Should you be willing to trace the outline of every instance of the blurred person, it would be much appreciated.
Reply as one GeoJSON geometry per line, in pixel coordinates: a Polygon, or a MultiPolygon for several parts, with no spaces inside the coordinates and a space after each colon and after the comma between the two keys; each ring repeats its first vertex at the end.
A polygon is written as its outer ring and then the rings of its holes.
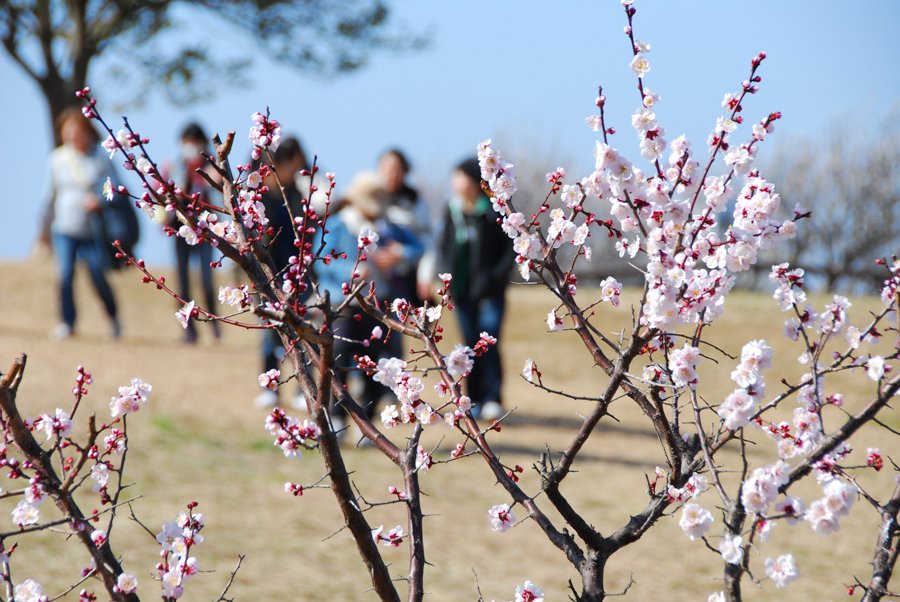
{"type": "MultiPolygon", "coordinates": [[[[375,284],[375,291],[379,299],[394,299],[403,275],[408,273],[409,267],[419,261],[423,253],[423,247],[417,236],[407,227],[391,222],[387,213],[389,196],[377,173],[363,172],[354,177],[345,195],[345,207],[327,220],[328,233],[325,238],[326,252],[347,253],[347,258],[316,264],[319,288],[329,293],[333,304],[340,303],[344,298],[342,284],[350,281],[357,255],[359,234],[366,228],[378,234],[377,248],[358,267],[361,277],[375,284]]],[[[347,373],[345,383],[357,378],[357,388],[361,389],[358,399],[369,417],[374,416],[378,401],[390,391],[382,385],[356,371],[355,355],[369,355],[374,361],[391,355],[391,346],[384,343],[384,337],[373,336],[373,330],[380,323],[361,311],[356,303],[351,303],[350,308],[334,322],[336,367],[347,373]],[[354,315],[361,315],[361,319],[354,319],[354,315]]],[[[346,410],[338,404],[331,415],[338,429],[345,423],[346,410]]],[[[402,336],[396,333],[386,332],[390,340],[402,336]]]]}
{"type": "Polygon", "coordinates": [[[383,182],[388,198],[387,219],[412,231],[422,244],[425,252],[421,261],[407,266],[407,272],[400,275],[396,295],[418,305],[431,297],[431,278],[433,255],[432,221],[428,204],[421,197],[418,190],[409,185],[407,179],[411,170],[411,165],[407,157],[400,149],[392,148],[381,154],[378,163],[378,172],[383,182]]]}
{"type": "MultiPolygon", "coordinates": [[[[187,196],[199,195],[201,203],[209,203],[211,188],[209,184],[196,170],[209,169],[202,153],[209,152],[209,141],[203,128],[193,121],[183,128],[180,139],[180,157],[171,169],[171,177],[177,187],[187,196]]],[[[186,300],[192,300],[190,289],[190,270],[192,258],[197,258],[200,264],[201,286],[206,308],[215,313],[217,295],[214,288],[212,263],[213,245],[205,244],[190,245],[182,236],[172,236],[175,252],[179,295],[186,300]]],[[[189,320],[184,336],[184,342],[191,344],[195,343],[197,339],[196,320],[189,320]]],[[[181,225],[174,213],[159,213],[167,218],[167,225],[177,230],[181,225]]],[[[214,338],[220,339],[220,328],[217,321],[211,321],[214,338]]]]}
{"type": "MultiPolygon", "coordinates": [[[[297,184],[305,182],[308,189],[308,178],[300,174],[310,168],[305,153],[298,139],[294,137],[289,137],[283,140],[273,155],[272,167],[276,171],[270,171],[263,183],[269,189],[262,194],[262,203],[273,234],[264,238],[272,258],[276,274],[276,283],[280,281],[279,274],[288,267],[290,258],[297,254],[294,229],[291,218],[301,216],[302,206],[304,196],[297,184]],[[284,196],[278,184],[279,179],[284,189],[284,196]]],[[[262,348],[263,372],[278,368],[284,356],[284,350],[280,337],[276,331],[269,329],[263,331],[262,348]]],[[[279,400],[277,392],[264,388],[254,401],[258,407],[276,406],[279,400]]],[[[303,395],[298,393],[291,403],[297,409],[306,409],[306,401],[303,395]]]]}
{"type": "MultiPolygon", "coordinates": [[[[505,307],[505,292],[515,255],[511,242],[498,223],[489,199],[482,191],[480,169],[476,158],[471,158],[460,163],[453,172],[451,183],[453,194],[448,203],[443,220],[443,230],[437,242],[438,272],[452,273],[451,290],[464,343],[473,349],[483,331],[500,340],[500,331],[505,307]]],[[[502,371],[501,358],[498,345],[492,345],[484,355],[475,359],[474,366],[467,380],[468,394],[471,399],[474,413],[487,421],[502,416],[502,371]]]]}
{"type": "MultiPolygon", "coordinates": [[[[106,277],[106,272],[110,266],[110,255],[107,249],[103,213],[111,210],[102,199],[114,196],[111,190],[105,190],[105,182],[117,179],[111,161],[99,147],[99,135],[78,107],[73,107],[63,112],[58,121],[62,145],[50,153],[47,170],[48,208],[53,246],[59,265],[59,289],[61,321],[50,334],[55,338],[66,338],[74,335],[77,314],[74,296],[75,269],[79,258],[87,264],[93,286],[110,321],[112,338],[120,338],[121,330],[115,295],[106,277]]],[[[126,210],[130,210],[130,204],[126,203],[126,210]]]]}

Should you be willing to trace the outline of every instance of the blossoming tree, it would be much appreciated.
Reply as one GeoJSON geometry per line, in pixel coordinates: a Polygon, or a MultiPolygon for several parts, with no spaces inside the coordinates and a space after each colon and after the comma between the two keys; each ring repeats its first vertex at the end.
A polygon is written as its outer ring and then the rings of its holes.
{"type": "MultiPolygon", "coordinates": [[[[572,331],[603,374],[585,417],[560,455],[548,450],[535,459],[540,490],[529,491],[520,483],[521,465],[508,466],[495,451],[505,417],[488,423],[477,420],[462,385],[475,363],[497,340],[486,332],[472,349],[461,345],[443,351],[441,318],[454,309],[449,274],[440,274],[439,302],[418,306],[406,299],[386,299],[360,274],[379,237],[364,229],[355,249],[332,249],[327,235],[335,177],[327,173],[321,191],[312,183],[291,232],[274,232],[259,201],[272,166],[232,165],[229,159],[234,133],[215,141],[215,154],[207,159],[220,178],[209,180],[221,193],[221,205],[188,196],[160,176],[144,138],[127,123],[116,133],[102,117],[89,89],[80,91],[86,115],[100,122],[109,134],[104,146],[141,180],[141,192],[110,183],[148,213],[173,212],[182,224],[168,232],[193,244],[212,244],[245,273],[250,285],[223,287],[219,298],[234,310],[219,316],[185,298],[177,320],[216,320],[239,327],[275,330],[285,345],[285,365],[259,376],[260,384],[273,389],[295,378],[306,396],[309,420],[275,408],[264,425],[287,458],[315,449],[325,466],[321,482],[284,484],[293,496],[328,482],[371,579],[372,594],[383,600],[421,600],[425,597],[427,533],[420,478],[443,463],[480,459],[508,496],[501,504],[472,511],[487,518],[484,531],[503,532],[521,521],[531,522],[578,575],[569,584],[573,600],[596,602],[610,596],[603,574],[610,558],[666,520],[676,520],[690,543],[722,558],[722,583],[708,600],[742,600],[742,586],[749,578],[765,587],[786,587],[804,571],[789,550],[767,550],[767,534],[780,522],[830,535],[860,499],[876,511],[882,526],[876,534],[871,574],[848,587],[869,601],[885,598],[898,555],[900,486],[882,500],[861,487],[857,474],[886,468],[883,454],[871,447],[860,460],[850,442],[864,425],[877,422],[900,387],[894,368],[900,349],[896,322],[900,300],[900,261],[883,259],[882,308],[863,325],[847,322],[848,299],[836,297],[819,309],[806,301],[803,269],[779,263],[771,268],[776,304],[787,316],[784,334],[799,347],[805,374],[793,381],[776,373],[771,346],[764,340],[748,341],[734,358],[708,341],[738,275],[755,264],[759,252],[793,236],[808,211],[798,207],[779,219],[780,196],[754,167],[755,155],[781,115],[769,112],[740,140],[746,102],[758,91],[764,52],[752,58],[747,78],[722,100],[723,113],[701,151],[681,136],[669,141],[653,110],[660,99],[647,85],[650,45],[635,37],[632,1],[624,0],[631,69],[637,79],[637,107],[632,118],[645,167],[632,162],[612,144],[602,88],[587,125],[598,133],[594,172],[574,181],[560,168],[548,174],[549,193],[533,215],[517,212],[515,171],[488,139],[477,147],[485,189],[516,253],[521,277],[543,284],[556,299],[546,318],[549,331],[572,331]],[[635,403],[660,440],[663,460],[647,483],[644,507],[627,509],[617,529],[602,531],[593,526],[590,508],[577,507],[561,488],[598,424],[611,417],[612,406],[635,403]],[[380,321],[370,340],[402,335],[412,348],[408,359],[356,357],[358,368],[393,391],[396,399],[374,422],[348,390],[335,366],[335,319],[364,312],[380,321]],[[331,404],[341,404],[361,433],[396,470],[402,485],[389,488],[391,502],[406,508],[407,524],[389,528],[369,522],[370,503],[352,486],[331,404]],[[645,281],[628,329],[615,336],[596,323],[592,308],[606,302],[624,313],[619,282],[607,277],[596,292],[578,290],[578,266],[591,258],[591,238],[613,237],[620,256],[641,271],[645,281]],[[735,390],[720,400],[704,395],[704,363],[727,362],[735,390]],[[337,300],[317,285],[317,267],[341,260],[354,266],[337,300]],[[829,383],[838,373],[870,382],[868,399],[851,407],[829,383]],[[420,443],[425,428],[451,428],[456,439],[450,457],[437,457],[420,443]],[[297,255],[280,272],[273,263],[263,237],[292,236],[297,255]],[[401,576],[384,561],[380,546],[408,548],[409,565],[401,576]],[[769,445],[776,460],[758,465],[747,453],[748,444],[769,445]],[[798,482],[817,481],[820,494],[806,501],[794,493],[798,482]],[[574,248],[574,260],[560,264],[558,250],[574,248]],[[425,390],[425,372],[438,376],[433,392],[425,390]],[[322,208],[311,203],[314,191],[325,196],[322,208]]],[[[91,376],[79,369],[73,407],[26,422],[16,410],[15,395],[25,362],[21,359],[0,383],[0,402],[7,444],[0,462],[28,484],[12,514],[18,530],[0,534],[0,540],[43,528],[38,505],[51,497],[94,560],[83,578],[97,577],[113,600],[134,600],[141,590],[107,544],[122,494],[121,476],[127,449],[126,419],[146,402],[151,387],[136,379],[111,401],[111,423],[90,421],[88,441],[77,443],[70,427],[91,376]],[[92,480],[108,517],[105,528],[91,529],[72,492],[92,480]]],[[[155,537],[162,549],[158,571],[163,599],[178,599],[198,565],[192,554],[204,522],[192,503],[155,537]]],[[[280,144],[280,124],[266,114],[256,113],[250,133],[255,159],[265,157],[280,144]]],[[[9,599],[42,600],[40,585],[10,580],[11,549],[2,558],[9,599]]],[[[521,374],[532,386],[555,394],[535,362],[528,359],[521,374]]],[[[147,282],[178,298],[141,260],[126,257],[147,282]]],[[[542,590],[523,575],[516,601],[543,601],[542,590]]],[[[81,599],[96,599],[84,588],[81,599]]]]}

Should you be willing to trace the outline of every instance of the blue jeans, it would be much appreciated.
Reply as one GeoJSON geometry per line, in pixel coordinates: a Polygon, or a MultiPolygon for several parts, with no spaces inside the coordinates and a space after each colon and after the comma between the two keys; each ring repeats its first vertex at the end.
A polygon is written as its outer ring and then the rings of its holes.
{"type": "Polygon", "coordinates": [[[105,272],[108,267],[108,255],[99,242],[89,239],[78,239],[64,234],[54,233],[53,238],[54,245],[59,263],[60,275],[60,304],[62,319],[70,328],[74,328],[76,316],[73,288],[76,262],[79,257],[87,263],[93,285],[109,317],[115,321],[117,314],[117,307],[113,292],[105,276],[105,272]]]}
{"type": "MultiPolygon", "coordinates": [[[[500,295],[489,297],[476,302],[468,301],[457,302],[456,311],[465,345],[473,348],[480,337],[480,332],[485,332],[499,339],[500,331],[505,305],[505,296],[501,293],[500,295]]],[[[468,395],[475,405],[490,401],[501,403],[502,373],[501,358],[498,345],[493,345],[484,355],[475,358],[474,366],[468,378],[468,395]]]]}

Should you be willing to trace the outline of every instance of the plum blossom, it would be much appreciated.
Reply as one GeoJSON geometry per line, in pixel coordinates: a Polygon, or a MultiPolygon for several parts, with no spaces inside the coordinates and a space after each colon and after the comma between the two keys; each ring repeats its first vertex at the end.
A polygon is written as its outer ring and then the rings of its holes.
{"type": "Polygon", "coordinates": [[[540,380],[540,373],[534,361],[529,357],[525,362],[522,372],[522,374],[529,383],[533,383],[536,376],[540,380]]]}
{"type": "Polygon", "coordinates": [[[620,294],[623,287],[621,283],[613,277],[610,276],[604,279],[600,284],[602,301],[609,301],[614,307],[618,307],[620,294]]]}
{"type": "Polygon", "coordinates": [[[697,383],[696,365],[700,357],[700,349],[686,344],[681,348],[671,352],[671,370],[672,380],[675,386],[682,387],[688,386],[694,387],[697,383]]]}
{"type": "Polygon", "coordinates": [[[726,533],[722,538],[718,548],[723,559],[730,564],[739,564],[743,557],[744,551],[742,547],[743,538],[739,535],[733,535],[726,533]]]}
{"type": "Polygon", "coordinates": [[[509,504],[503,504],[495,505],[490,508],[488,512],[488,518],[490,522],[492,531],[497,532],[505,532],[515,523],[516,519],[510,510],[509,504]]]}
{"type": "MultiPolygon", "coordinates": [[[[269,150],[274,152],[279,147],[282,135],[280,125],[278,121],[270,119],[258,111],[251,116],[251,119],[254,124],[251,128],[249,135],[250,142],[256,147],[268,148],[269,150]]],[[[254,159],[258,159],[261,155],[258,148],[254,148],[254,159]]]]}
{"type": "Polygon", "coordinates": [[[279,385],[280,373],[279,369],[271,369],[266,372],[262,373],[258,376],[258,381],[260,386],[270,390],[277,390],[279,385]]]}
{"type": "Polygon", "coordinates": [[[90,537],[92,541],[95,545],[99,547],[105,544],[107,540],[107,535],[105,531],[101,529],[96,529],[91,533],[90,537]]]}
{"type": "Polygon", "coordinates": [[[515,602],[543,602],[544,598],[542,590],[536,585],[527,579],[524,584],[516,588],[516,593],[515,602]]]}
{"type": "Polygon", "coordinates": [[[501,225],[502,229],[511,239],[515,239],[519,234],[520,228],[524,227],[525,222],[525,218],[523,214],[518,212],[514,212],[504,217],[501,225]]]}
{"type": "Polygon", "coordinates": [[[40,517],[38,508],[24,500],[20,500],[12,512],[12,523],[18,526],[22,527],[38,523],[40,517]]]}
{"type": "Polygon", "coordinates": [[[650,68],[649,60],[642,54],[638,52],[633,58],[630,64],[632,72],[638,77],[642,78],[649,72],[650,68]]]}
{"type": "Polygon", "coordinates": [[[199,242],[199,238],[197,232],[190,226],[186,225],[182,225],[179,229],[177,233],[179,237],[183,239],[189,246],[196,246],[199,242]]]}
{"type": "Polygon", "coordinates": [[[546,320],[547,326],[550,331],[557,331],[563,329],[564,323],[562,319],[556,315],[556,310],[551,310],[547,315],[546,320]]]}
{"type": "Polygon", "coordinates": [[[474,351],[470,348],[461,344],[457,343],[451,352],[444,358],[449,374],[455,378],[459,378],[466,374],[470,373],[474,365],[474,351]]]}
{"type": "Polygon", "coordinates": [[[886,370],[884,358],[881,356],[872,356],[866,363],[866,373],[869,378],[876,382],[880,380],[884,377],[886,370]]]}
{"type": "Polygon", "coordinates": [[[195,302],[192,300],[187,303],[175,313],[175,317],[184,329],[187,329],[191,317],[195,308],[195,302]]]}
{"type": "Polygon", "coordinates": [[[776,588],[783,588],[798,577],[798,571],[793,557],[790,553],[779,557],[776,559],[768,557],[765,561],[765,571],[767,576],[774,581],[776,588]]]}
{"type": "Polygon", "coordinates": [[[72,424],[68,414],[63,409],[57,408],[54,415],[44,414],[39,417],[39,426],[44,432],[48,441],[55,437],[65,437],[71,432],[72,424]]]}
{"type": "Polygon", "coordinates": [[[127,573],[123,573],[118,576],[116,587],[120,593],[130,594],[136,591],[138,582],[136,577],[127,573]]]}
{"type": "Polygon", "coordinates": [[[373,253],[377,248],[377,244],[380,239],[379,234],[368,227],[363,227],[358,236],[358,249],[359,249],[366,253],[373,253]]]}
{"type": "Polygon", "coordinates": [[[114,418],[139,411],[148,401],[149,395],[152,390],[152,386],[138,378],[132,378],[130,386],[119,387],[118,391],[119,395],[111,399],[110,405],[111,415],[114,418]]]}
{"type": "Polygon", "coordinates": [[[417,450],[416,463],[416,470],[426,471],[430,469],[433,465],[434,461],[432,455],[425,451],[423,447],[419,446],[417,450]]]}
{"type": "Polygon", "coordinates": [[[221,286],[219,290],[218,297],[219,301],[225,305],[242,309],[248,307],[251,302],[247,285],[243,285],[238,287],[221,286]]]}
{"type": "Polygon", "coordinates": [[[288,416],[282,408],[276,408],[266,417],[265,427],[269,434],[274,437],[274,445],[280,448],[286,457],[297,457],[301,455],[301,448],[314,448],[321,433],[316,422],[304,419],[302,421],[295,417],[288,416]]]}
{"type": "Polygon", "coordinates": [[[109,475],[109,465],[104,462],[98,462],[91,467],[90,478],[95,482],[94,491],[96,491],[108,485],[109,475]]]}
{"type": "Polygon", "coordinates": [[[688,503],[682,508],[682,515],[679,521],[679,525],[689,538],[693,541],[702,537],[706,532],[714,520],[712,514],[698,504],[688,503]]]}
{"type": "Polygon", "coordinates": [[[18,602],[46,602],[48,598],[43,592],[41,584],[30,579],[27,579],[14,587],[14,599],[18,602]]]}
{"type": "Polygon", "coordinates": [[[384,533],[384,525],[379,526],[371,531],[373,540],[376,544],[381,543],[387,547],[399,547],[402,543],[404,535],[402,527],[399,525],[395,527],[386,533],[384,533]]]}

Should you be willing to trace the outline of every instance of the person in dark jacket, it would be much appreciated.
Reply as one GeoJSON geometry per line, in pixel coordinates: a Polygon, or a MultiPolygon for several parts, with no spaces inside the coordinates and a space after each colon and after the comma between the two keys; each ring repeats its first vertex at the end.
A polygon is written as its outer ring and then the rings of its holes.
{"type": "MultiPolygon", "coordinates": [[[[467,346],[474,347],[483,331],[498,339],[505,307],[505,292],[515,255],[509,239],[497,222],[497,215],[492,209],[490,201],[482,192],[480,170],[477,160],[473,158],[461,162],[453,172],[452,185],[454,195],[448,203],[443,222],[443,231],[438,240],[438,272],[452,273],[451,289],[463,339],[467,346]]],[[[468,381],[468,393],[473,405],[473,412],[485,419],[495,419],[502,414],[501,386],[502,382],[501,359],[498,346],[493,344],[484,355],[476,359],[468,381]]]]}
{"type": "MultiPolygon", "coordinates": [[[[212,189],[204,178],[196,171],[208,167],[202,153],[209,152],[209,140],[199,123],[191,122],[182,130],[179,160],[173,166],[171,175],[176,185],[187,197],[199,193],[201,201],[208,202],[212,189]]],[[[202,290],[207,309],[215,311],[217,298],[213,280],[213,270],[211,264],[213,257],[213,247],[208,244],[190,245],[182,236],[172,236],[176,260],[179,296],[186,300],[192,299],[190,287],[190,266],[192,257],[197,259],[199,263],[202,290]]],[[[189,320],[184,335],[184,342],[192,344],[197,341],[197,332],[194,320],[189,320]]],[[[181,224],[172,212],[166,224],[177,231],[181,224]]],[[[215,339],[220,338],[220,330],[218,321],[211,321],[211,325],[215,339]]]]}
{"type": "MultiPolygon", "coordinates": [[[[303,195],[297,184],[298,177],[301,171],[309,168],[305,153],[298,139],[294,137],[289,137],[282,141],[277,150],[273,154],[273,166],[277,174],[270,172],[264,183],[268,188],[267,192],[263,193],[261,201],[273,232],[272,236],[266,236],[264,242],[268,247],[276,272],[275,285],[281,286],[281,273],[288,268],[290,258],[297,254],[294,229],[291,218],[301,216],[303,195]],[[279,179],[284,189],[284,195],[278,184],[279,179]],[[288,206],[284,205],[287,198],[288,206]]],[[[278,368],[284,355],[284,351],[280,337],[275,330],[264,330],[262,344],[263,372],[278,368]]],[[[279,401],[277,392],[263,388],[254,403],[259,407],[268,407],[276,405],[279,401]]],[[[302,394],[298,393],[291,402],[295,409],[302,409],[306,407],[306,401],[302,394]]]]}

